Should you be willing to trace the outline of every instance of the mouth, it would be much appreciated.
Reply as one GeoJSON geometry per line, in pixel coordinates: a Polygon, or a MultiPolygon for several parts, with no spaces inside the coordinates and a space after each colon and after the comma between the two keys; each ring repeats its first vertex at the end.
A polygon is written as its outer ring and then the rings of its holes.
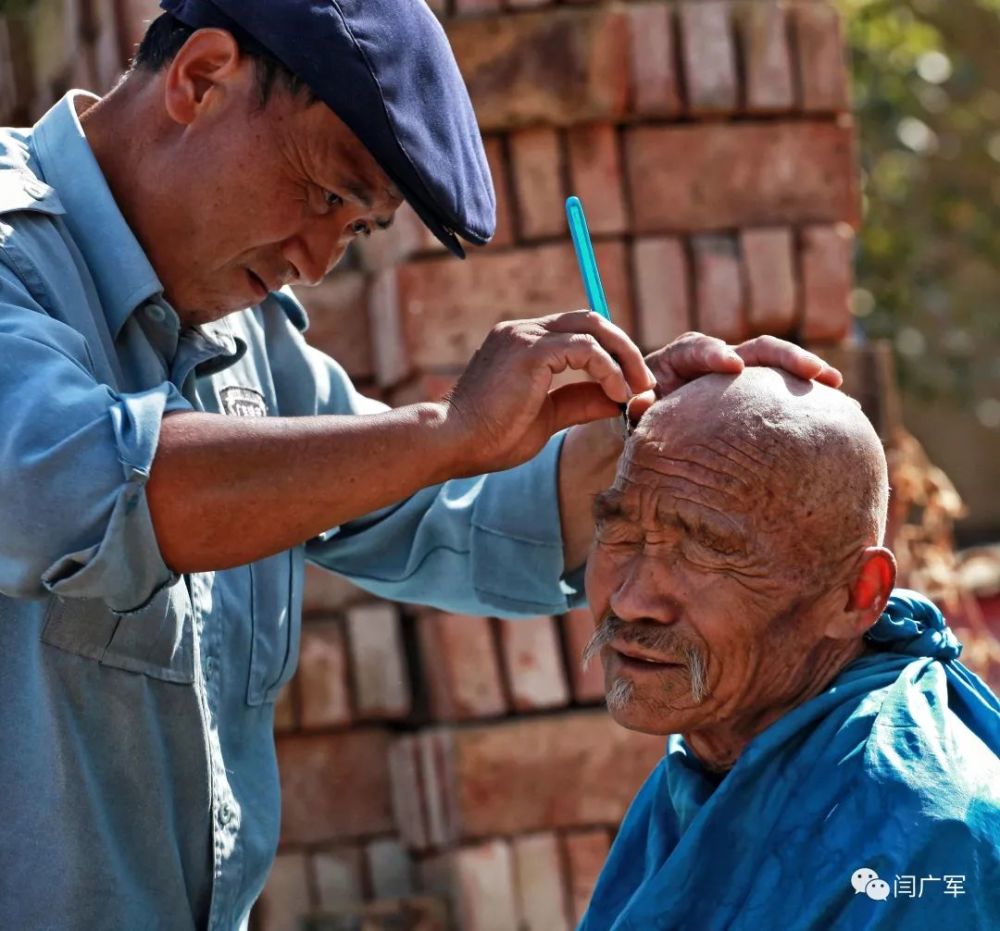
{"type": "Polygon", "coordinates": [[[640,671],[652,671],[678,667],[682,664],[663,659],[644,652],[634,647],[626,645],[609,645],[612,652],[617,655],[618,660],[625,669],[640,671]]]}
{"type": "Polygon", "coordinates": [[[267,297],[270,291],[264,281],[250,269],[246,269],[246,274],[252,290],[257,300],[260,301],[267,297]]]}

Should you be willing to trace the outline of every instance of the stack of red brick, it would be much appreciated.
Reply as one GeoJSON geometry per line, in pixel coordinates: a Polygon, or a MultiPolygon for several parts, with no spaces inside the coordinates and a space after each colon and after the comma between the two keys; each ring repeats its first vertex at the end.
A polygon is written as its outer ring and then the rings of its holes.
{"type": "MultiPolygon", "coordinates": [[[[651,0],[615,3],[533,0],[436,0],[480,116],[497,191],[499,227],[494,241],[461,263],[446,255],[405,207],[390,232],[365,240],[322,287],[302,295],[311,313],[310,340],[340,360],[364,391],[395,404],[441,396],[495,321],[580,307],[585,302],[562,212],[565,196],[575,192],[585,204],[614,318],[650,350],[692,327],[734,340],[765,331],[827,346],[844,340],[850,325],[852,227],[858,219],[857,175],[837,12],[823,0],[651,0]]],[[[330,575],[310,574],[299,672],[277,707],[277,729],[284,798],[282,848],[254,922],[261,929],[295,928],[305,913],[356,909],[361,902],[426,894],[449,901],[455,927],[468,931],[557,931],[578,920],[627,801],[662,753],[662,740],[623,731],[601,709],[600,672],[580,670],[579,655],[591,628],[587,613],[517,622],[443,615],[376,602],[330,575]]],[[[105,91],[157,7],[155,0],[35,0],[25,17],[0,19],[0,123],[32,121],[69,85],[105,91]]]]}

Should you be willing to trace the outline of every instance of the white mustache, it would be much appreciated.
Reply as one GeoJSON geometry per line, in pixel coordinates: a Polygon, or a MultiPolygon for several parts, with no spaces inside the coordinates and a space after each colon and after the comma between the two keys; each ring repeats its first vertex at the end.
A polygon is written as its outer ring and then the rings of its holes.
{"type": "MultiPolygon", "coordinates": [[[[706,662],[702,652],[699,648],[677,635],[673,628],[653,629],[648,625],[640,626],[625,622],[609,611],[601,620],[583,651],[582,658],[583,670],[587,669],[591,660],[606,646],[616,640],[637,645],[660,654],[679,655],[688,669],[693,700],[699,704],[707,695],[706,662]]],[[[624,701],[627,697],[623,695],[619,698],[624,701]]]]}

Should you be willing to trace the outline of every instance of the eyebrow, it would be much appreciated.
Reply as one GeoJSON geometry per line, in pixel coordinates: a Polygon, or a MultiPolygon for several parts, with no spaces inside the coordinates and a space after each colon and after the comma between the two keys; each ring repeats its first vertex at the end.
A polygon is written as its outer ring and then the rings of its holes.
{"type": "Polygon", "coordinates": [[[626,519],[621,500],[621,495],[618,491],[608,490],[595,495],[592,502],[592,515],[595,522],[626,519]]]}
{"type": "MultiPolygon", "coordinates": [[[[355,182],[344,181],[336,187],[359,202],[367,210],[372,210],[373,204],[370,188],[362,184],[355,182]]],[[[378,229],[385,230],[393,225],[395,216],[383,217],[375,216],[374,221],[378,229]]]]}
{"type": "Polygon", "coordinates": [[[683,528],[685,532],[711,547],[722,545],[723,547],[732,546],[746,550],[749,546],[749,538],[737,522],[728,517],[713,514],[700,508],[695,516],[684,516],[678,513],[673,513],[668,516],[657,514],[662,523],[672,523],[683,528]]]}
{"type": "Polygon", "coordinates": [[[373,206],[373,202],[371,197],[369,188],[354,182],[344,181],[337,186],[352,198],[362,204],[366,209],[371,210],[373,206]]]}

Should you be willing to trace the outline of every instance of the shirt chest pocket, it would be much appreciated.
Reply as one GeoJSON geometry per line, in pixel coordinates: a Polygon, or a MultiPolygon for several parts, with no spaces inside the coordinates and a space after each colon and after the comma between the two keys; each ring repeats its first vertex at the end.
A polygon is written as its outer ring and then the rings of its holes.
{"type": "Polygon", "coordinates": [[[159,591],[139,610],[122,614],[111,611],[102,600],[53,598],[49,606],[41,638],[43,642],[66,652],[94,660],[103,665],[146,675],[168,682],[191,684],[194,678],[192,614],[189,594],[182,580],[159,591]]]}
{"type": "Polygon", "coordinates": [[[293,549],[250,564],[252,637],[247,702],[254,706],[275,700],[281,688],[294,675],[299,653],[302,576],[301,560],[293,549]]]}

